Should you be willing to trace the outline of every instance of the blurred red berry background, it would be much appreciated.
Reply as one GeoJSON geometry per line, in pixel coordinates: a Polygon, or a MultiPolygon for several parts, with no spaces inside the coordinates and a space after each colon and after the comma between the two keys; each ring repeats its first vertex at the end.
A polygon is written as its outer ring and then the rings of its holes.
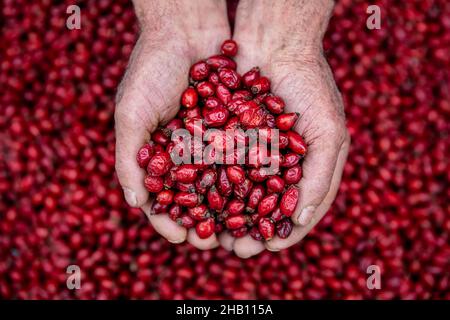
{"type": "MultiPolygon", "coordinates": [[[[81,30],[67,30],[66,25],[68,1],[3,0],[0,12],[0,299],[112,299],[116,298],[173,299],[225,298],[230,299],[430,299],[450,299],[450,138],[449,47],[450,39],[450,3],[446,1],[338,1],[324,43],[325,51],[344,99],[352,144],[339,195],[331,210],[313,231],[299,244],[278,253],[265,252],[245,261],[222,249],[202,252],[187,244],[172,245],[155,233],[142,212],[126,205],[114,172],[114,96],[138,33],[131,1],[94,0],[76,1],[81,9],[81,30]],[[381,30],[366,29],[367,7],[370,3],[381,7],[381,30]],[[73,264],[80,266],[82,273],[80,290],[68,290],[66,267],[73,264]],[[369,290],[366,285],[368,265],[381,267],[381,290],[369,290]]],[[[235,0],[230,6],[230,17],[234,16],[235,0]]]]}

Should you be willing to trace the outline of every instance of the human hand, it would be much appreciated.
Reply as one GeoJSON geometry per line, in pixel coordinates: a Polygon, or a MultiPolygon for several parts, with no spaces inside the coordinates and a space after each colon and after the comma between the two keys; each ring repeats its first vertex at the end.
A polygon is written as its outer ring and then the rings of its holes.
{"type": "Polygon", "coordinates": [[[193,2],[188,0],[180,1],[152,1],[136,0],[134,3],[141,30],[140,36],[132,53],[126,73],[118,89],[115,116],[116,146],[116,172],[127,202],[131,207],[140,207],[146,214],[156,231],[173,243],[180,243],[187,240],[199,249],[209,249],[219,245],[216,236],[201,240],[192,228],[189,232],[169,218],[167,214],[152,215],[150,211],[152,200],[143,184],[145,173],[136,163],[136,155],[140,147],[149,139],[150,133],[156,129],[160,123],[166,123],[175,116],[179,108],[180,93],[189,85],[186,76],[192,63],[215,53],[221,42],[230,37],[225,1],[211,1],[193,2]]]}
{"type": "Polygon", "coordinates": [[[277,251],[296,244],[316,225],[328,210],[334,199],[338,190],[350,143],[349,135],[345,126],[345,119],[343,103],[329,67],[322,53],[321,43],[332,7],[332,1],[325,0],[316,2],[302,3],[298,1],[285,0],[276,2],[266,1],[242,0],[238,7],[234,39],[240,44],[239,53],[236,58],[241,74],[258,65],[263,75],[267,76],[272,81],[272,92],[286,100],[286,112],[298,112],[300,117],[295,129],[302,135],[308,146],[308,151],[303,163],[303,177],[299,184],[300,199],[292,219],[296,225],[287,240],[276,237],[264,244],[255,240],[248,235],[237,240],[226,234],[221,235],[220,242],[226,248],[234,251],[238,256],[246,258],[257,254],[265,249],[277,251]]]}

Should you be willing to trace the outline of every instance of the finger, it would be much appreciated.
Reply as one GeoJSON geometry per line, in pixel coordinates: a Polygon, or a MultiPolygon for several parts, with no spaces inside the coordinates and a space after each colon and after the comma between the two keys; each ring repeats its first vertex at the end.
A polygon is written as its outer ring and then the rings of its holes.
{"type": "Polygon", "coordinates": [[[213,234],[209,237],[205,239],[201,239],[197,234],[195,230],[196,229],[189,229],[187,236],[187,238],[188,242],[197,248],[201,250],[207,250],[215,248],[219,246],[219,242],[217,238],[216,234],[213,234]]]}
{"type": "Polygon", "coordinates": [[[328,133],[320,136],[311,143],[302,165],[303,176],[299,184],[299,203],[296,211],[293,216],[294,223],[302,225],[308,225],[315,213],[316,209],[322,202],[329,192],[332,179],[334,173],[339,152],[345,138],[341,132],[346,132],[345,128],[341,129],[334,129],[335,124],[331,124],[332,128],[326,131],[328,133]]]}
{"type": "Polygon", "coordinates": [[[149,201],[143,205],[142,209],[148,218],[153,227],[156,231],[170,242],[176,244],[184,242],[186,240],[187,232],[186,228],[182,227],[172,220],[170,218],[167,214],[151,214],[151,201],[149,201]]]}
{"type": "Polygon", "coordinates": [[[318,207],[309,224],[305,226],[295,226],[290,236],[286,239],[282,239],[277,236],[266,243],[266,248],[271,251],[278,251],[291,246],[299,242],[322,218],[329,209],[337,194],[342,176],[343,169],[345,164],[348,153],[350,141],[346,140],[342,146],[339,154],[334,174],[332,180],[330,190],[322,203],[318,207]]]}
{"type": "Polygon", "coordinates": [[[245,237],[239,238],[235,240],[233,245],[233,249],[237,256],[241,258],[249,258],[262,252],[265,248],[263,243],[254,239],[249,235],[246,235],[245,237]]]}
{"type": "Polygon", "coordinates": [[[232,237],[228,232],[222,232],[219,236],[219,242],[222,247],[228,251],[232,251],[233,249],[233,245],[236,238],[232,237]]]}

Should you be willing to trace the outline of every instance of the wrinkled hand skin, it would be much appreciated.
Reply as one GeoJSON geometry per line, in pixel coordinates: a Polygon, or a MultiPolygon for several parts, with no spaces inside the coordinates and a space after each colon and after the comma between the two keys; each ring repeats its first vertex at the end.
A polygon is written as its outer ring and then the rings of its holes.
{"type": "MultiPolygon", "coordinates": [[[[320,35],[313,39],[301,34],[295,35],[282,31],[291,27],[279,23],[279,28],[259,25],[258,18],[252,19],[245,10],[247,6],[251,6],[253,1],[244,1],[242,7],[238,7],[235,39],[240,46],[237,60],[239,72],[243,73],[255,66],[260,66],[262,74],[271,80],[273,93],[282,97],[286,103],[286,112],[300,112],[300,118],[295,128],[303,137],[308,146],[308,151],[303,163],[303,177],[299,184],[300,199],[292,219],[296,225],[288,239],[283,239],[276,237],[264,244],[253,239],[248,235],[242,238],[234,239],[227,235],[222,235],[220,239],[222,245],[229,250],[233,250],[240,257],[247,258],[257,254],[264,250],[277,251],[287,248],[299,242],[321,219],[329,209],[337,194],[350,143],[350,137],[345,125],[344,106],[329,66],[322,53],[321,40],[325,29],[320,31],[320,35]]],[[[278,13],[290,11],[286,8],[272,8],[270,15],[275,19],[278,13]]],[[[252,8],[251,12],[257,11],[263,18],[266,11],[262,9],[252,8]]],[[[329,19],[326,13],[324,19],[329,19]]],[[[327,26],[322,21],[320,25],[327,26]]],[[[261,2],[255,2],[258,6],[261,2]]]]}
{"type": "Polygon", "coordinates": [[[145,173],[137,164],[136,159],[137,150],[149,139],[151,132],[174,117],[179,109],[180,94],[188,85],[187,76],[191,65],[198,60],[215,53],[221,42],[230,37],[224,1],[204,2],[200,8],[188,1],[145,1],[139,0],[134,2],[141,29],[141,33],[130,58],[127,70],[117,91],[115,117],[116,145],[116,172],[126,200],[130,206],[142,208],[156,231],[172,243],[181,243],[187,239],[190,243],[200,249],[210,249],[219,245],[216,234],[207,239],[199,239],[194,230],[187,230],[170,219],[167,214],[152,215],[150,210],[153,199],[149,199],[149,194],[143,184],[145,173]],[[206,20],[203,10],[213,10],[206,20]],[[184,21],[182,25],[177,25],[175,21],[184,21]],[[184,20],[187,13],[190,17],[189,21],[184,20]],[[189,28],[184,24],[189,23],[189,28]]]}

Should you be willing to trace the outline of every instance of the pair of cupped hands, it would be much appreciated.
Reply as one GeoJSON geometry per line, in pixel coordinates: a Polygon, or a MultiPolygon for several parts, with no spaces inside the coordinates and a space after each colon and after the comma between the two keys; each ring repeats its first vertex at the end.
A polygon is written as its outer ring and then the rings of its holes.
{"type": "Polygon", "coordinates": [[[132,53],[126,73],[118,89],[115,115],[116,135],[116,171],[127,202],[130,206],[142,208],[156,231],[169,241],[176,244],[187,241],[201,250],[211,249],[220,245],[243,258],[248,258],[265,250],[278,251],[298,243],[320,220],[330,207],[338,190],[349,147],[350,139],[346,128],[342,101],[329,67],[322,53],[321,43],[332,8],[327,1],[310,2],[302,7],[295,1],[241,0],[238,7],[233,38],[240,46],[236,59],[239,73],[243,74],[254,66],[259,66],[263,75],[271,79],[273,92],[286,101],[286,112],[299,112],[300,118],[295,129],[302,135],[308,146],[308,152],[303,163],[303,177],[299,185],[300,197],[296,211],[292,217],[295,227],[287,239],[274,238],[264,243],[256,241],[248,235],[237,239],[224,232],[206,239],[199,239],[194,229],[187,230],[170,219],[167,214],[152,215],[150,211],[152,200],[143,184],[145,173],[136,162],[137,151],[149,138],[151,132],[174,117],[179,110],[181,94],[188,84],[187,79],[190,66],[195,62],[217,53],[222,42],[231,37],[225,1],[145,1],[135,0],[134,5],[140,25],[141,33],[132,53]]]}

